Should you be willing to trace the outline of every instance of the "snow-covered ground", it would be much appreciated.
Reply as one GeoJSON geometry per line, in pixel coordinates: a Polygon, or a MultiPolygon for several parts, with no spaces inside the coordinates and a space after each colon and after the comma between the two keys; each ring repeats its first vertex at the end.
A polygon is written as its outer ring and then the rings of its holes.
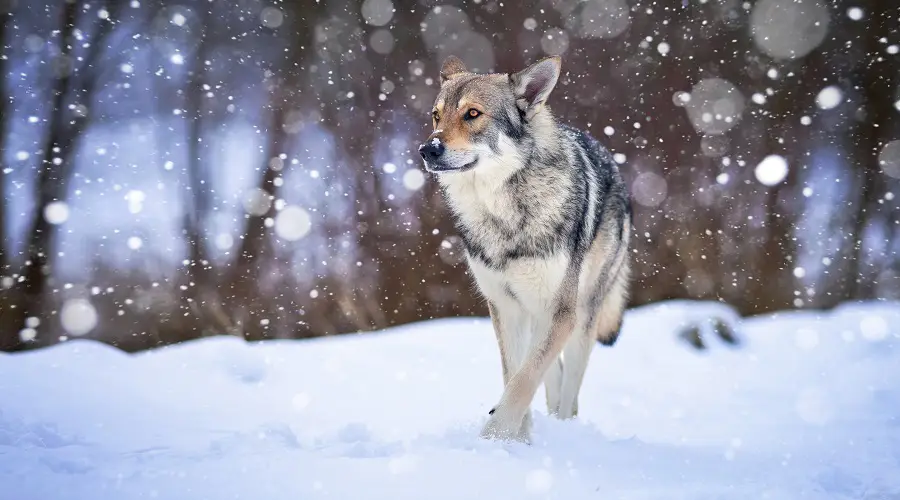
{"type": "Polygon", "coordinates": [[[535,403],[534,445],[486,442],[476,436],[501,391],[499,360],[489,320],[455,319],[416,324],[382,333],[307,341],[276,341],[252,345],[231,337],[212,338],[131,356],[94,342],[78,340],[40,351],[0,357],[0,500],[254,499],[385,499],[398,500],[555,498],[560,499],[900,499],[900,304],[849,305],[829,313],[803,312],[748,320],[736,325],[744,345],[736,349],[712,338],[706,351],[697,352],[675,336],[677,325],[722,309],[712,304],[669,302],[628,312],[624,332],[615,348],[596,348],[580,400],[580,420],[561,422],[545,416],[542,389],[535,403]]]}

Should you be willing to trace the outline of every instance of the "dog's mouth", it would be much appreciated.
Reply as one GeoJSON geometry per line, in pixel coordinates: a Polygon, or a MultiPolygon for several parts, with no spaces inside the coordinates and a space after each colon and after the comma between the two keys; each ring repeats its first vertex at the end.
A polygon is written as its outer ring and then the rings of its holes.
{"type": "Polygon", "coordinates": [[[478,161],[477,157],[472,161],[460,166],[450,166],[440,162],[425,162],[426,170],[432,173],[458,173],[468,171],[474,168],[478,161]]]}

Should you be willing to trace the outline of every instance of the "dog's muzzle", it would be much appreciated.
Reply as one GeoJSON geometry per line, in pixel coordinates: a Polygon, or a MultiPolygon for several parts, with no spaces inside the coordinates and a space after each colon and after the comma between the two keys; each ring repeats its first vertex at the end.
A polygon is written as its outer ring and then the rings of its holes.
{"type": "Polygon", "coordinates": [[[440,160],[444,153],[446,148],[444,147],[443,143],[437,140],[431,140],[420,145],[418,151],[425,161],[427,163],[435,162],[440,160]]]}
{"type": "Polygon", "coordinates": [[[453,166],[447,164],[445,156],[446,148],[440,140],[432,139],[419,146],[418,150],[424,161],[425,167],[429,172],[437,173],[444,172],[459,172],[468,170],[474,167],[476,160],[461,166],[453,166]]]}

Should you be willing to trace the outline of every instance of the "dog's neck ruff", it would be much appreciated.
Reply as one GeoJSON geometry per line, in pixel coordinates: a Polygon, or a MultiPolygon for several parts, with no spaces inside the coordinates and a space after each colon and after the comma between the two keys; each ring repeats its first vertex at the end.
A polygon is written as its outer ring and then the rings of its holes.
{"type": "Polygon", "coordinates": [[[564,131],[556,126],[551,117],[541,112],[527,127],[521,140],[515,141],[505,136],[501,140],[497,152],[490,154],[479,153],[480,161],[471,171],[441,175],[440,181],[456,219],[456,225],[470,255],[495,268],[504,268],[511,260],[549,256],[561,250],[558,235],[574,222],[567,219],[568,207],[575,182],[575,172],[565,168],[568,156],[564,131]]]}

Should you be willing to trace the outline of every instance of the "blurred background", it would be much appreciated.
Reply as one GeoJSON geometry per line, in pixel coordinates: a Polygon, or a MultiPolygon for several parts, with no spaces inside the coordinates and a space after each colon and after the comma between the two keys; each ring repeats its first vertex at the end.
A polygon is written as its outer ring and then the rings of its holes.
{"type": "Polygon", "coordinates": [[[561,120],[588,130],[613,151],[632,191],[637,231],[632,306],[674,298],[721,300],[747,315],[796,308],[826,308],[851,300],[900,299],[900,6],[884,0],[524,0],[431,1],[427,0],[0,0],[0,143],[3,197],[0,206],[0,350],[17,350],[49,345],[80,335],[133,351],[215,334],[239,335],[249,339],[310,337],[371,330],[438,317],[487,314],[466,270],[462,249],[436,182],[424,173],[415,147],[428,133],[439,64],[450,53],[461,57],[471,70],[512,72],[546,55],[563,55],[563,75],[549,103],[561,120]]]}

